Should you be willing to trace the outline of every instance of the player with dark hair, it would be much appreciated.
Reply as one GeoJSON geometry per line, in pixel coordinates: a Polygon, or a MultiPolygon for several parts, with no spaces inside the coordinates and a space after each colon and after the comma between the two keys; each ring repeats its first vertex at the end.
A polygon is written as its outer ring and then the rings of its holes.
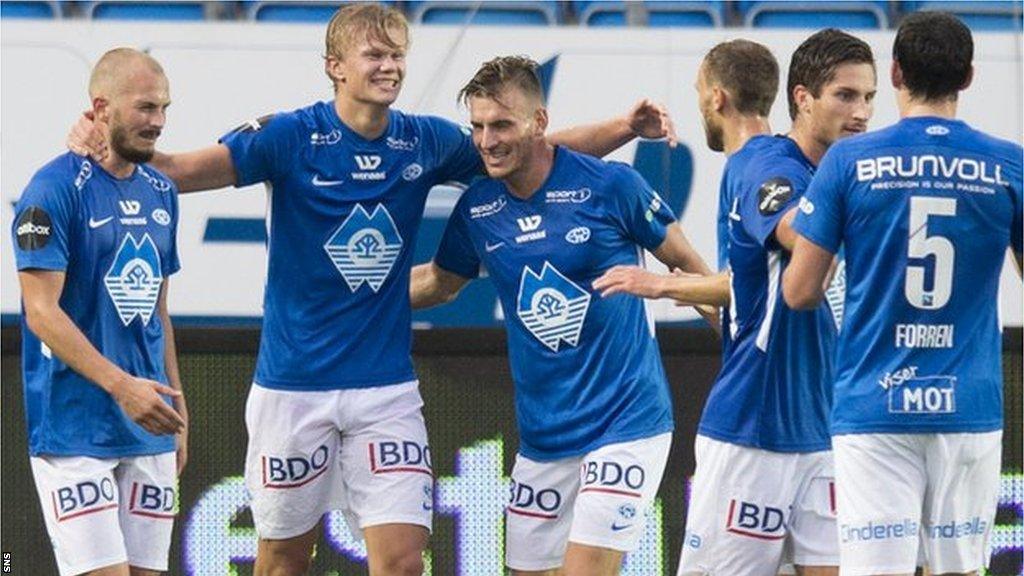
{"type": "Polygon", "coordinates": [[[826,154],[795,219],[794,228],[800,235],[784,280],[785,301],[797,309],[817,306],[832,257],[842,246],[847,264],[846,328],[839,335],[834,405],[831,416],[836,475],[841,566],[844,575],[912,574],[920,553],[935,574],[976,574],[986,563],[999,492],[1003,407],[1002,402],[1001,337],[997,306],[999,279],[1008,246],[1012,249],[1020,268],[1022,245],[1022,146],[993,138],[956,119],[958,94],[972,83],[973,42],[969,29],[953,15],[923,11],[909,16],[901,23],[894,42],[891,78],[902,120],[889,128],[836,143],[826,154]]]}
{"type": "Polygon", "coordinates": [[[715,47],[701,66],[697,86],[710,147],[729,154],[722,182],[719,246],[729,270],[712,278],[662,277],[634,268],[615,268],[594,284],[608,294],[625,291],[652,298],[667,297],[690,303],[725,305],[723,365],[703,412],[696,444],[696,467],[679,574],[775,575],[781,561],[791,562],[805,575],[836,575],[838,566],[828,416],[836,323],[827,304],[808,312],[793,312],[782,303],[780,279],[795,238],[791,225],[797,203],[827,147],[842,136],[865,131],[875,91],[875,72],[871,50],[862,40],[830,28],[810,36],[791,57],[788,92],[795,120],[789,136],[771,136],[766,118],[778,84],[757,82],[763,92],[747,98],[741,88],[752,86],[732,71],[755,68],[777,74],[778,68],[768,49],[742,40],[715,47]],[[761,103],[759,107],[743,105],[748,98],[761,103]]]}
{"type": "Polygon", "coordinates": [[[32,471],[60,575],[147,576],[166,571],[176,504],[177,476],[185,466],[187,451],[187,411],[181,388],[173,332],[167,309],[168,278],[179,269],[176,241],[178,214],[177,192],[170,180],[145,163],[151,159],[170,104],[169,84],[161,66],[152,57],[132,49],[119,47],[104,54],[93,68],[88,89],[93,112],[102,122],[112,150],[101,163],[67,152],[47,164],[34,175],[16,206],[12,233],[22,295],[22,365],[32,471]]]}
{"type": "MultiPolygon", "coordinates": [[[[260,349],[245,416],[249,439],[245,478],[259,540],[256,574],[297,574],[308,570],[321,516],[330,509],[343,509],[354,534],[365,537],[371,574],[422,574],[424,551],[432,523],[433,479],[417,381],[410,354],[412,338],[408,286],[415,241],[430,188],[446,182],[466,183],[481,172],[481,162],[467,131],[441,118],[406,114],[392,109],[405,77],[409,27],[399,9],[376,4],[351,3],[339,8],[326,29],[324,70],[334,86],[334,100],[258,119],[223,137],[220,144],[189,153],[155,156],[154,161],[185,191],[269,183],[269,261],[260,349]],[[415,444],[422,456],[410,461],[381,453],[395,445],[415,444]],[[301,458],[308,473],[296,478],[282,463],[301,458]]],[[[626,117],[553,135],[553,140],[596,154],[607,153],[640,134],[661,138],[671,130],[663,110],[643,100],[626,117]]]]}
{"type": "Polygon", "coordinates": [[[506,562],[515,575],[618,575],[624,553],[634,549],[644,532],[645,518],[657,492],[669,453],[673,423],[668,385],[643,300],[627,295],[606,299],[596,298],[590,283],[612,265],[641,263],[644,248],[668,265],[704,275],[710,271],[686,240],[667,206],[632,167],[607,162],[550,145],[543,135],[549,121],[534,62],[524,57],[503,57],[485,63],[460,94],[470,110],[474,141],[490,178],[473,184],[457,203],[433,262],[413,268],[411,299],[415,308],[448,302],[485,267],[496,287],[505,313],[521,443],[512,474],[512,491],[506,514],[506,562]]]}

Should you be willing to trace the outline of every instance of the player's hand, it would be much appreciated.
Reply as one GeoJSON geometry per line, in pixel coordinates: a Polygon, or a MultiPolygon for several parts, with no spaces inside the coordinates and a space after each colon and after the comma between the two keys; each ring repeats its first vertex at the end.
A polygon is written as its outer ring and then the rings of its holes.
{"type": "Polygon", "coordinates": [[[160,394],[176,397],[182,396],[179,391],[151,380],[140,378],[130,377],[115,388],[112,393],[115,400],[128,416],[135,422],[149,432],[156,435],[176,434],[183,431],[185,427],[185,422],[179,414],[161,398],[160,394]]]}
{"type": "Polygon", "coordinates": [[[672,120],[666,108],[662,105],[645,98],[637,102],[626,116],[630,128],[635,135],[648,139],[667,139],[670,146],[675,147],[678,142],[678,137],[672,120]]]}
{"type": "Polygon", "coordinates": [[[67,137],[66,145],[74,153],[83,156],[88,156],[99,163],[108,156],[108,149],[105,134],[91,111],[85,111],[72,128],[67,137]]]}
{"type": "Polygon", "coordinates": [[[620,293],[627,293],[646,298],[654,299],[662,297],[664,288],[664,278],[637,266],[629,266],[617,265],[608,270],[599,278],[592,283],[593,289],[600,291],[601,297],[607,297],[620,293]]]}
{"type": "Polygon", "coordinates": [[[174,399],[175,408],[184,422],[184,428],[176,435],[176,461],[177,475],[180,477],[187,463],[188,457],[189,423],[189,417],[184,395],[180,395],[174,399]]]}

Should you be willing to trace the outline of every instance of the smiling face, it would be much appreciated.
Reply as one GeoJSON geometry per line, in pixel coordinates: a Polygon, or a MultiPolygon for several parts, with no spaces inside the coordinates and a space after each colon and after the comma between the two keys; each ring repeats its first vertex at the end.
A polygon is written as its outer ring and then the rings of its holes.
{"type": "Polygon", "coordinates": [[[327,60],[328,73],[334,80],[338,95],[358,102],[389,106],[398,98],[406,72],[406,60],[407,38],[404,30],[389,30],[389,41],[367,32],[361,41],[353,42],[344,48],[342,57],[329,56],[327,60]]]}
{"type": "Polygon", "coordinates": [[[494,98],[483,96],[472,96],[469,100],[473,142],[480,154],[489,177],[500,179],[508,179],[525,170],[533,158],[536,151],[544,147],[544,132],[547,122],[547,115],[540,102],[514,87],[507,86],[494,98]]]}

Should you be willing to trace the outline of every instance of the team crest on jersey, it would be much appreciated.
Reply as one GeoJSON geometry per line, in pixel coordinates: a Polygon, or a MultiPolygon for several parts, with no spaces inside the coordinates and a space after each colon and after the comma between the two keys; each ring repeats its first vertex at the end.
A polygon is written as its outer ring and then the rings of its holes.
{"type": "Polygon", "coordinates": [[[159,251],[148,233],[137,242],[132,234],[127,233],[104,280],[105,285],[121,321],[125,326],[129,325],[136,316],[140,317],[144,325],[149,323],[155,309],[163,279],[159,251]]]}
{"type": "Polygon", "coordinates": [[[330,238],[324,246],[332,262],[344,279],[351,291],[355,292],[364,282],[376,293],[383,285],[400,253],[403,241],[389,212],[382,204],[378,204],[371,215],[358,203],[352,212],[330,238]]]}
{"type": "Polygon", "coordinates": [[[562,274],[548,262],[545,262],[539,275],[527,266],[523,270],[517,302],[517,312],[521,320],[530,332],[543,344],[554,352],[558,352],[561,341],[573,346],[577,346],[591,298],[590,294],[562,274]]]}

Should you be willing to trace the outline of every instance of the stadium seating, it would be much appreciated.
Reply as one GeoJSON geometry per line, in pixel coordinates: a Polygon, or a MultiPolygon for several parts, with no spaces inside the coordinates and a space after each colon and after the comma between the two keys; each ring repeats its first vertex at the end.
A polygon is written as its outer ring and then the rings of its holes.
{"type": "Polygon", "coordinates": [[[448,1],[423,0],[405,2],[413,23],[428,24],[457,25],[470,24],[481,25],[530,26],[546,26],[560,23],[558,4],[553,0],[525,1],[503,1],[499,0],[467,2],[454,0],[448,1]]]}
{"type": "Polygon", "coordinates": [[[922,10],[940,10],[952,13],[963,20],[973,31],[997,31],[1020,32],[1024,26],[1022,15],[1024,11],[1024,4],[1020,0],[1008,1],[920,1],[914,0],[899,3],[904,13],[922,10]]]}
{"type": "Polygon", "coordinates": [[[889,3],[885,1],[835,2],[792,2],[739,0],[736,4],[746,26],[765,28],[812,28],[835,27],[845,29],[876,29],[888,27],[888,15],[889,3]]]}
{"type": "Polygon", "coordinates": [[[0,2],[0,18],[39,19],[47,19],[58,18],[62,15],[60,6],[57,2],[37,0],[18,0],[6,1],[0,2]]]}
{"type": "Polygon", "coordinates": [[[337,1],[267,1],[243,2],[244,11],[251,20],[266,22],[304,23],[327,23],[343,2],[337,1]]]}
{"type": "Polygon", "coordinates": [[[206,16],[205,2],[197,1],[166,2],[150,1],[97,1],[89,4],[85,7],[86,14],[93,19],[185,21],[205,20],[206,16]]]}
{"type": "Polygon", "coordinates": [[[716,1],[649,1],[633,5],[634,14],[631,22],[628,2],[602,0],[577,0],[571,3],[580,25],[592,27],[603,27],[647,24],[652,27],[717,27],[723,25],[725,12],[725,2],[720,0],[716,1]]]}

